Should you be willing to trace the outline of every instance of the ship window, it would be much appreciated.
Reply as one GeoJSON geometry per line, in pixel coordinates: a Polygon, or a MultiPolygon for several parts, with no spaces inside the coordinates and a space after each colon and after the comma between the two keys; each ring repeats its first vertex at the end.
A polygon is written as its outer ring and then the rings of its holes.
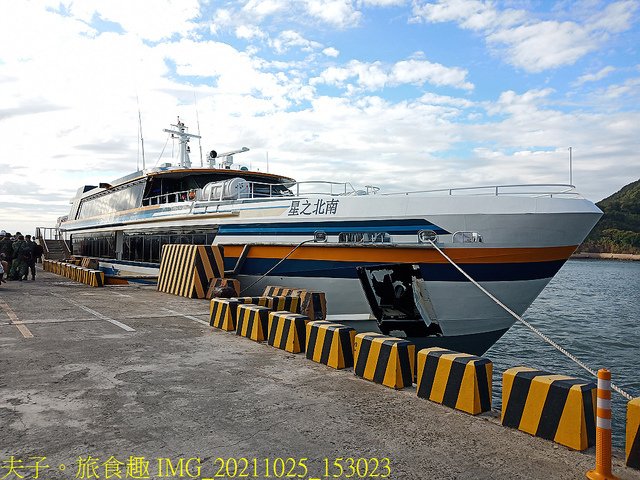
{"type": "Polygon", "coordinates": [[[77,234],[72,236],[72,254],[101,258],[113,258],[115,255],[115,235],[112,233],[97,233],[90,236],[77,234]]]}
{"type": "Polygon", "coordinates": [[[138,182],[103,192],[91,197],[86,198],[81,201],[79,212],[77,218],[80,219],[107,214],[139,207],[141,202],[144,186],[144,182],[138,182]]]}

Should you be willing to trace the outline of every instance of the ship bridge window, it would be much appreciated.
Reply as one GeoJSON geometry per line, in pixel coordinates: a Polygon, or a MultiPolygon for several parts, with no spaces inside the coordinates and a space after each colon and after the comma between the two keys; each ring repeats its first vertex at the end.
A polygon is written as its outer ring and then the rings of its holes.
{"type": "Polygon", "coordinates": [[[477,232],[469,231],[458,231],[453,234],[453,243],[482,243],[482,236],[477,232]]]}
{"type": "Polygon", "coordinates": [[[385,232],[343,232],[339,233],[338,240],[339,243],[387,243],[391,241],[391,238],[389,234],[385,232]]]}
{"type": "Polygon", "coordinates": [[[144,182],[137,182],[105,191],[82,200],[77,218],[81,219],[135,208],[140,206],[142,196],[144,187],[144,182]]]}

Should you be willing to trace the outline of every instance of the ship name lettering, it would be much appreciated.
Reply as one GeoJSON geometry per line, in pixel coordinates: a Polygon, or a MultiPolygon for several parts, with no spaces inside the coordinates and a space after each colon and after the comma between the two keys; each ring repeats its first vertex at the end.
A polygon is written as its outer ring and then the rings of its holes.
{"type": "Polygon", "coordinates": [[[288,213],[289,216],[310,215],[336,215],[339,202],[338,199],[325,200],[321,199],[317,199],[314,203],[309,202],[309,200],[299,201],[301,200],[292,200],[288,213]]]}

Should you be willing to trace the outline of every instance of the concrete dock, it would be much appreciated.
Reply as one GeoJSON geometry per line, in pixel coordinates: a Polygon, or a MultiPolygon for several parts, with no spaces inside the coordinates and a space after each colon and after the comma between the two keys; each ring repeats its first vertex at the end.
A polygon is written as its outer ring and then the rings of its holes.
{"type": "MultiPolygon", "coordinates": [[[[155,287],[127,286],[92,288],[46,272],[40,272],[37,281],[9,282],[0,286],[0,478],[9,472],[10,459],[23,478],[34,478],[36,462],[40,479],[124,478],[127,465],[134,461],[141,468],[127,478],[285,478],[318,479],[322,478],[461,479],[580,479],[595,465],[594,449],[581,453],[500,425],[497,413],[473,417],[416,397],[415,388],[397,391],[356,378],[351,370],[337,371],[295,355],[208,326],[209,303],[156,292],[155,287]],[[360,474],[349,475],[360,457],[360,474]],[[112,475],[120,461],[121,477],[112,475]],[[281,476],[278,463],[287,466],[281,476]],[[241,467],[233,473],[233,461],[241,467]]],[[[615,454],[614,473],[624,479],[640,479],[640,472],[623,467],[622,452],[615,454]]],[[[10,473],[6,478],[21,478],[10,473]]]]}

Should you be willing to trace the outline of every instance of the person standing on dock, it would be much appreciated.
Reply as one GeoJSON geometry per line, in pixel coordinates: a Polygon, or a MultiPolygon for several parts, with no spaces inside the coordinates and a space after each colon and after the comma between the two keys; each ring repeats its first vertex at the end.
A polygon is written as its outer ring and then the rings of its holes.
{"type": "Polygon", "coordinates": [[[12,247],[13,253],[13,261],[11,267],[9,278],[11,280],[18,280],[22,281],[27,274],[28,266],[27,262],[30,252],[29,247],[23,235],[19,234],[12,247]]]}
{"type": "MultiPolygon", "coordinates": [[[[2,236],[0,239],[0,254],[4,254],[4,260],[10,265],[12,264],[13,256],[11,233],[3,231],[2,236]]],[[[6,274],[9,275],[9,272],[7,268],[6,274]]]]}
{"type": "Polygon", "coordinates": [[[31,272],[31,280],[35,281],[36,270],[35,265],[36,261],[36,257],[38,246],[32,239],[31,235],[26,235],[25,240],[27,247],[29,251],[28,259],[26,260],[27,264],[27,270],[24,277],[24,280],[27,280],[29,271],[31,272]]]}

